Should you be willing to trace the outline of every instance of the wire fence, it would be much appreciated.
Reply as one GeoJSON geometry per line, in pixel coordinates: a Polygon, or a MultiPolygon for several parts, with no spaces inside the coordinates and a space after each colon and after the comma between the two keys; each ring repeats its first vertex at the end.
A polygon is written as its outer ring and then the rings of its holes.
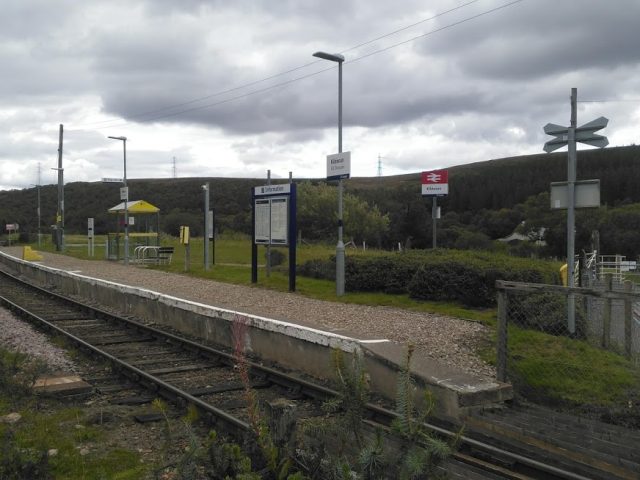
{"type": "Polygon", "coordinates": [[[497,367],[498,380],[511,382],[517,394],[533,400],[552,400],[559,396],[559,400],[582,404],[600,404],[618,401],[640,400],[640,293],[635,283],[628,281],[615,281],[613,275],[609,274],[602,280],[593,280],[589,288],[568,288],[560,286],[497,281],[498,303],[497,367]]]}

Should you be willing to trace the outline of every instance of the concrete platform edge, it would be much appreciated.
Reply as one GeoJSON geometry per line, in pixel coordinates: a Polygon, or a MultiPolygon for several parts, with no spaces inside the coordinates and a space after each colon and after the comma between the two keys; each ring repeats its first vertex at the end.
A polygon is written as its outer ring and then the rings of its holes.
{"type": "MultiPolygon", "coordinates": [[[[235,342],[234,332],[245,332],[243,345],[247,352],[261,359],[320,378],[332,379],[334,375],[331,365],[331,349],[338,348],[350,355],[357,351],[364,353],[365,365],[370,377],[372,390],[390,399],[395,399],[396,377],[403,363],[406,348],[392,342],[374,343],[361,343],[356,339],[286,322],[215,307],[174,297],[138,287],[124,285],[22,260],[0,251],[0,261],[14,271],[43,285],[50,285],[61,294],[78,296],[126,313],[200,338],[207,344],[232,348],[235,342]]],[[[469,410],[510,399],[513,393],[510,385],[484,380],[472,375],[457,372],[429,358],[415,358],[412,362],[412,374],[418,386],[431,390],[437,402],[436,414],[455,420],[462,418],[469,410]]]]}

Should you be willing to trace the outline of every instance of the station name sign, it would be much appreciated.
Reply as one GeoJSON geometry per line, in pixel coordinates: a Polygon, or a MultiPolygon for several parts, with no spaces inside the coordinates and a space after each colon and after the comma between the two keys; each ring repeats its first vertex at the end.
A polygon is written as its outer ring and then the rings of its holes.
{"type": "Polygon", "coordinates": [[[351,152],[344,152],[342,153],[333,154],[327,156],[327,180],[337,180],[350,178],[351,152]]]}
{"type": "Polygon", "coordinates": [[[448,170],[444,169],[442,170],[437,170],[422,172],[421,176],[422,190],[422,196],[444,196],[448,195],[448,170]]]}

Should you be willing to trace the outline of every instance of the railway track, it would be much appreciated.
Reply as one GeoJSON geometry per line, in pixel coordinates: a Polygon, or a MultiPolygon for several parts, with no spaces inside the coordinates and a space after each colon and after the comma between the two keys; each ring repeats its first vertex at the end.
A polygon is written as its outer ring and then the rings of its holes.
{"type": "MultiPolygon", "coordinates": [[[[252,434],[244,384],[239,377],[237,358],[233,355],[60,296],[26,283],[0,271],[0,300],[3,305],[45,329],[68,338],[84,350],[105,359],[124,381],[107,376],[90,379],[97,390],[108,393],[119,403],[145,403],[161,396],[180,406],[192,405],[198,408],[215,428],[245,442],[252,434]]],[[[469,417],[458,450],[447,464],[449,478],[476,479],[640,479],[640,436],[620,429],[600,427],[551,416],[545,411],[500,408],[469,417]]],[[[251,387],[262,403],[274,402],[283,398],[295,404],[296,415],[301,418],[311,418],[323,415],[322,402],[339,395],[336,391],[269,367],[249,362],[247,366],[251,387]]],[[[365,413],[367,424],[388,428],[398,414],[379,405],[369,404],[365,413]]],[[[457,429],[434,423],[427,426],[443,438],[455,438],[457,429]]]]}

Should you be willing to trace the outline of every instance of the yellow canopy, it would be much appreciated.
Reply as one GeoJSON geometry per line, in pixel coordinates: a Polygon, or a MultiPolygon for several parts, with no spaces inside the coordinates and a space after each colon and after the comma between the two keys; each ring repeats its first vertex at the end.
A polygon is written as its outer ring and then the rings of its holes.
{"type": "MultiPolygon", "coordinates": [[[[128,213],[139,214],[145,214],[155,213],[159,212],[159,208],[143,200],[138,200],[136,201],[131,201],[127,202],[127,209],[128,213]]],[[[109,209],[108,212],[113,214],[124,213],[125,209],[123,201],[117,205],[109,209]]]]}

